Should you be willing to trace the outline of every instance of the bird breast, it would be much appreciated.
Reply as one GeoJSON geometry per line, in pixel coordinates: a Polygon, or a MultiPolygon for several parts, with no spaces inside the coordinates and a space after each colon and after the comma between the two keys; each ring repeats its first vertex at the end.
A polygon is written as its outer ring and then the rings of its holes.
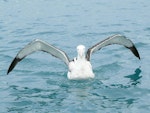
{"type": "Polygon", "coordinates": [[[68,78],[71,79],[81,79],[94,78],[94,74],[92,68],[92,67],[89,61],[85,60],[75,60],[69,63],[69,67],[68,78]]]}

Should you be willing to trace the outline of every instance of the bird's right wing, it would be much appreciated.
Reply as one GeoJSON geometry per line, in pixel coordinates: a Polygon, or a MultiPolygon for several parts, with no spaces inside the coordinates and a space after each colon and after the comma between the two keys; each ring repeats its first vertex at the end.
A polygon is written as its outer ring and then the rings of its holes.
{"type": "Polygon", "coordinates": [[[86,58],[89,62],[92,53],[93,53],[99,50],[103,47],[113,44],[117,44],[122,45],[131,50],[134,55],[140,59],[140,56],[137,50],[132,41],[128,39],[124,36],[119,34],[111,36],[100,42],[96,44],[90,48],[88,50],[86,56],[86,58]]]}
{"type": "Polygon", "coordinates": [[[41,40],[37,39],[27,45],[21,50],[20,51],[16,56],[9,67],[7,74],[11,71],[13,70],[17,63],[27,56],[28,55],[33,53],[37,51],[43,51],[48,53],[55,57],[60,59],[61,60],[67,65],[69,64],[69,59],[65,52],[45,42],[41,40]]]}

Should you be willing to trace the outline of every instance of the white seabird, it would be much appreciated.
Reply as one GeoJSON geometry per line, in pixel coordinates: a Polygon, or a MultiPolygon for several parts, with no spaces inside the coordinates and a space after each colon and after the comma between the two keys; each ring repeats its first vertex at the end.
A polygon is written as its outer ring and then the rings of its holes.
{"type": "Polygon", "coordinates": [[[81,45],[77,46],[77,51],[78,55],[72,60],[70,60],[66,53],[63,51],[49,44],[48,43],[41,40],[37,39],[27,45],[21,50],[19,52],[14,59],[10,65],[8,70],[7,73],[8,74],[13,70],[17,63],[27,56],[28,55],[37,51],[43,51],[48,53],[57,58],[58,58],[64,62],[68,67],[68,73],[67,75],[68,79],[83,79],[94,78],[94,76],[95,76],[93,72],[91,63],[90,62],[91,54],[99,50],[103,47],[113,44],[117,44],[122,45],[131,50],[134,55],[140,59],[140,56],[137,50],[132,41],[126,38],[126,37],[119,34],[117,34],[109,37],[102,41],[96,44],[87,50],[87,53],[85,50],[85,46],[83,45],[81,45]],[[84,53],[86,52],[86,54],[84,53]]]}

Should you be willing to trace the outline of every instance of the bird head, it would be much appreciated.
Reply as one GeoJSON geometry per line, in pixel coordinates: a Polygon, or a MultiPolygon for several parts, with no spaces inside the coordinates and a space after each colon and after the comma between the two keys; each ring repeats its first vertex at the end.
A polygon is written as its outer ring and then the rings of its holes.
{"type": "Polygon", "coordinates": [[[85,46],[83,45],[78,45],[77,47],[78,57],[81,58],[85,57],[85,46]]]}

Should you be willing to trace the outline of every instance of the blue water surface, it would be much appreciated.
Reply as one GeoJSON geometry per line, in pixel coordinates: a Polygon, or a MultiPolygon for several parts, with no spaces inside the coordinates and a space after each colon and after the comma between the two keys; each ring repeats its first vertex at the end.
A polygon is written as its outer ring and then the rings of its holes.
{"type": "Polygon", "coordinates": [[[150,0],[117,0],[113,1],[107,0],[74,0],[1,0],[0,3],[0,113],[53,113],[51,112],[60,113],[149,113],[150,109],[150,50],[150,9],[150,0]],[[118,45],[109,46],[104,48],[92,55],[91,63],[92,63],[94,72],[96,76],[95,79],[74,81],[67,79],[67,66],[61,61],[46,53],[40,52],[35,53],[27,57],[15,67],[15,69],[8,75],[6,75],[9,65],[20,49],[33,40],[38,38],[47,42],[65,51],[69,55],[70,59],[74,58],[76,55],[76,46],[83,43],[88,48],[100,41],[114,34],[121,34],[126,36],[134,42],[141,56],[141,60],[138,60],[130,51],[123,47],[118,45]]]}

